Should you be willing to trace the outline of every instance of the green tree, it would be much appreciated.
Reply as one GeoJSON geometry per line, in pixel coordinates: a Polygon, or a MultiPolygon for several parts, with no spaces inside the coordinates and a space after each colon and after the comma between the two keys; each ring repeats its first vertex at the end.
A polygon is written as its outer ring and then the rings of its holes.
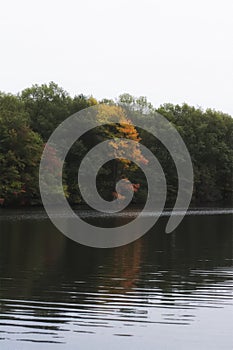
{"type": "Polygon", "coordinates": [[[72,99],[71,98],[66,91],[53,82],[51,82],[47,85],[43,84],[40,86],[36,84],[29,88],[23,90],[20,96],[25,105],[25,109],[29,115],[30,119],[30,125],[32,129],[40,134],[44,141],[48,141],[47,140],[51,134],[60,123],[70,115],[70,111],[72,103],[72,99]]]}
{"type": "Polygon", "coordinates": [[[29,122],[27,114],[24,109],[24,105],[17,97],[10,95],[0,94],[0,197],[4,199],[6,203],[11,203],[15,202],[23,204],[35,201],[38,201],[39,196],[38,181],[38,168],[43,147],[43,143],[39,135],[31,130],[29,126],[29,122]]]}
{"type": "MultiPolygon", "coordinates": [[[[232,187],[233,141],[233,119],[229,115],[209,109],[205,111],[204,110],[183,104],[182,106],[169,104],[165,104],[158,109],[158,112],[165,116],[171,123],[173,123],[183,138],[190,153],[194,169],[194,185],[193,202],[200,203],[218,201],[230,201],[232,197],[232,187]]],[[[169,174],[169,178],[172,179],[172,174],[169,174]]]]}

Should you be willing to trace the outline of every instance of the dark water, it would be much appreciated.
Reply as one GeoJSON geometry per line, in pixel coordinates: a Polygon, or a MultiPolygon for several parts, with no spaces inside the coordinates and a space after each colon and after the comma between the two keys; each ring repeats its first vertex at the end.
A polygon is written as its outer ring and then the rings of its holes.
{"type": "MultiPolygon", "coordinates": [[[[232,213],[219,211],[186,216],[174,233],[166,235],[164,230],[168,217],[162,217],[153,229],[139,240],[129,245],[112,249],[97,249],[85,247],[71,241],[58,232],[40,210],[23,212],[2,210],[0,221],[0,349],[96,349],[138,349],[233,350],[233,311],[232,288],[233,284],[232,227],[232,213]]],[[[88,218],[94,222],[106,224],[121,225],[128,218],[124,217],[104,218],[88,218]]]]}

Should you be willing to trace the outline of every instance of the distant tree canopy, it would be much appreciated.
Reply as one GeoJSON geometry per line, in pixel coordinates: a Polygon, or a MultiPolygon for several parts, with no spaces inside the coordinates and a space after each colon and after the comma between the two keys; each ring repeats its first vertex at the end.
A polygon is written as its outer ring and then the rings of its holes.
{"type": "Polygon", "coordinates": [[[22,203],[37,202],[39,197],[38,178],[38,171],[41,155],[43,148],[43,142],[41,136],[30,128],[30,120],[29,116],[25,110],[24,105],[19,98],[11,95],[0,94],[0,197],[6,200],[6,202],[22,203]]]}
{"type": "MultiPolygon", "coordinates": [[[[88,133],[75,142],[67,155],[64,170],[64,184],[67,197],[71,204],[84,203],[77,182],[78,167],[86,153],[90,149],[101,140],[112,139],[112,147],[117,149],[116,138],[122,137],[141,142],[153,152],[160,162],[166,176],[168,187],[168,193],[167,204],[174,202],[177,192],[177,176],[174,164],[166,148],[150,134],[144,130],[135,128],[122,112],[121,107],[133,113],[135,118],[156,118],[156,111],[164,116],[176,127],[183,139],[190,153],[194,169],[194,188],[192,201],[194,205],[210,202],[219,202],[230,203],[232,199],[233,131],[233,118],[226,114],[209,109],[204,110],[190,106],[186,104],[181,105],[165,104],[156,109],[143,97],[136,98],[128,94],[123,94],[115,101],[104,99],[100,101],[82,94],[72,97],[64,90],[53,82],[47,84],[35,85],[22,91],[17,95],[0,93],[0,204],[8,205],[41,204],[38,181],[39,164],[44,145],[57,126],[69,116],[78,111],[97,104],[103,105],[99,116],[108,123],[108,115],[112,113],[118,113],[120,117],[119,122],[114,126],[99,127],[88,133]]],[[[133,202],[137,204],[144,203],[147,197],[147,186],[145,176],[138,166],[124,159],[124,151],[118,159],[105,164],[98,175],[98,190],[103,197],[109,200],[113,199],[116,194],[114,190],[116,181],[123,177],[129,179],[135,187],[135,192],[133,202]]],[[[58,160],[55,150],[51,150],[51,167],[55,167],[58,160]]],[[[135,143],[135,148],[130,151],[136,154],[139,161],[146,162],[135,143]]]]}

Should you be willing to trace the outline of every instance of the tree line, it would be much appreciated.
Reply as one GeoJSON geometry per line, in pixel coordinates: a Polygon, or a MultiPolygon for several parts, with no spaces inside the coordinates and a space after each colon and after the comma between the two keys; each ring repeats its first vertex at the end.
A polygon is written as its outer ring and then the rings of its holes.
{"type": "MultiPolygon", "coordinates": [[[[123,107],[139,118],[156,118],[156,113],[160,113],[174,125],[182,137],[189,151],[192,160],[194,171],[194,187],[192,199],[192,205],[199,205],[212,202],[231,203],[232,199],[233,127],[233,118],[225,113],[209,109],[205,110],[184,104],[178,105],[167,103],[156,108],[143,97],[136,98],[128,94],[122,94],[114,101],[106,99],[99,101],[92,97],[81,94],[72,97],[62,88],[53,82],[48,84],[34,85],[16,95],[0,92],[0,205],[8,206],[15,205],[41,205],[39,189],[39,165],[44,146],[49,137],[58,125],[68,117],[74,113],[95,105],[102,105],[100,118],[108,123],[109,112],[119,114],[119,124],[102,126],[87,133],[74,143],[66,158],[63,176],[64,190],[68,200],[72,205],[84,203],[78,184],[78,167],[86,153],[95,145],[102,140],[111,139],[113,149],[117,150],[117,138],[124,137],[142,143],[153,152],[159,161],[165,174],[168,188],[167,199],[167,206],[174,204],[177,193],[177,176],[175,166],[166,148],[155,138],[144,130],[136,128],[122,111],[123,107]]],[[[131,180],[134,192],[133,203],[142,205],[147,199],[147,186],[145,176],[138,166],[124,158],[124,151],[117,159],[107,162],[99,172],[97,184],[98,190],[102,197],[110,201],[116,196],[115,185],[119,179],[124,178],[131,180]]],[[[55,167],[60,158],[55,149],[51,149],[50,162],[50,167],[55,167]]],[[[136,145],[132,150],[139,162],[147,162],[140,153],[136,145]]]]}

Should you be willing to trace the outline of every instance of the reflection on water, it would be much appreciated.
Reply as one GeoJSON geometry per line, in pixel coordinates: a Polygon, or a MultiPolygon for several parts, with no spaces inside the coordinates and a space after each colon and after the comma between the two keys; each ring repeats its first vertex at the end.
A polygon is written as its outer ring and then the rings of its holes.
{"type": "MultiPolygon", "coordinates": [[[[233,349],[232,330],[233,313],[232,300],[232,215],[193,215],[187,216],[173,234],[165,235],[164,230],[168,217],[163,217],[149,233],[130,245],[112,249],[96,249],[85,247],[71,241],[57,231],[41,211],[37,210],[22,213],[2,211],[0,224],[0,349],[39,349],[58,347],[65,349],[122,348],[171,349],[233,349]]],[[[121,225],[133,216],[97,217],[83,214],[89,221],[104,226],[121,225]]]]}

